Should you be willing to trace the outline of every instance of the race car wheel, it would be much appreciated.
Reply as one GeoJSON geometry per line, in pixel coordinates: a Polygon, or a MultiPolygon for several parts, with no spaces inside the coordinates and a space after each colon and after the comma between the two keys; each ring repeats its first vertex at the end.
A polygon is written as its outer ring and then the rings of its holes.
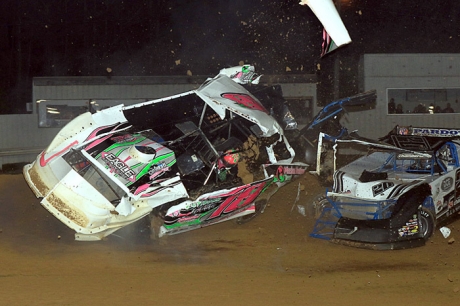
{"type": "Polygon", "coordinates": [[[433,215],[432,215],[431,211],[428,210],[424,208],[420,211],[420,231],[424,239],[427,240],[430,238],[434,231],[435,224],[433,215]]]}

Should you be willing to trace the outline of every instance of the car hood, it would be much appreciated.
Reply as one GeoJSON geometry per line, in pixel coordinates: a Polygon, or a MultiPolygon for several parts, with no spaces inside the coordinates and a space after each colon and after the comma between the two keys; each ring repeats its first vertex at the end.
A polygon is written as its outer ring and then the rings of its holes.
{"type": "Polygon", "coordinates": [[[223,75],[218,75],[218,76],[205,82],[199,89],[194,92],[201,98],[223,119],[225,118],[226,109],[258,125],[264,134],[264,136],[270,136],[276,133],[282,133],[282,129],[276,121],[256,98],[240,85],[236,83],[228,77],[223,75]]]}

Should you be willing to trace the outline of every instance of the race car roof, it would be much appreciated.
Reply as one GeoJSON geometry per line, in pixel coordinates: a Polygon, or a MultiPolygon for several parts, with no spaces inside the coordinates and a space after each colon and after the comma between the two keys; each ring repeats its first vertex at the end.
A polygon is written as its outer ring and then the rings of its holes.
{"type": "Polygon", "coordinates": [[[435,151],[438,149],[449,140],[445,138],[429,137],[420,136],[398,135],[390,135],[388,142],[396,147],[404,149],[409,150],[420,152],[435,151]]]}
{"type": "Polygon", "coordinates": [[[376,141],[362,137],[361,137],[355,133],[351,133],[347,138],[339,139],[336,140],[337,143],[353,143],[362,145],[367,146],[370,148],[382,150],[387,151],[394,151],[402,153],[410,153],[418,156],[422,158],[431,158],[433,149],[424,139],[420,139],[420,136],[409,136],[414,138],[412,143],[410,138],[402,139],[404,138],[397,139],[393,142],[376,141]]]}
{"type": "Polygon", "coordinates": [[[282,133],[281,128],[276,121],[256,98],[243,87],[226,76],[220,75],[212,79],[208,79],[199,89],[172,96],[123,107],[123,113],[128,122],[136,126],[152,129],[161,134],[166,133],[172,124],[185,121],[189,118],[199,116],[200,110],[205,102],[210,107],[223,119],[226,115],[226,110],[234,113],[258,125],[266,137],[278,133],[282,133]]]}
{"type": "Polygon", "coordinates": [[[270,136],[281,131],[280,127],[276,121],[265,108],[260,101],[255,98],[251,93],[228,77],[223,75],[219,75],[214,78],[207,81],[197,90],[194,92],[199,96],[223,119],[225,118],[225,111],[228,110],[255,123],[259,126],[266,136],[270,136]]]}

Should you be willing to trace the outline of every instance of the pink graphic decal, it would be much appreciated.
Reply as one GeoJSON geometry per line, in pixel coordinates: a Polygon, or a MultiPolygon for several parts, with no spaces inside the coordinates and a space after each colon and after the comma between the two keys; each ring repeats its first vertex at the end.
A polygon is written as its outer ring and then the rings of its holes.
{"type": "Polygon", "coordinates": [[[91,133],[86,139],[86,141],[96,137],[97,136],[99,132],[103,131],[103,133],[105,129],[112,130],[116,130],[117,127],[121,125],[119,124],[112,124],[114,125],[103,126],[96,129],[92,132],[91,133]]]}
{"type": "Polygon", "coordinates": [[[134,191],[134,195],[136,195],[147,190],[150,186],[150,184],[146,183],[148,184],[144,184],[140,186],[134,191]]]}
{"type": "Polygon", "coordinates": [[[144,198],[150,197],[168,188],[166,187],[163,187],[156,189],[148,193],[142,194],[141,197],[144,198]]]}
{"type": "Polygon", "coordinates": [[[79,142],[76,140],[67,146],[62,150],[54,154],[48,158],[45,158],[45,151],[42,152],[40,158],[40,166],[42,167],[46,166],[49,162],[57,156],[58,156],[68,151],[69,148],[78,144],[79,142]]]}
{"type": "Polygon", "coordinates": [[[149,179],[153,179],[161,175],[169,170],[170,168],[165,165],[164,163],[157,166],[153,167],[152,171],[149,171],[150,177],[149,175],[149,179]],[[162,167],[164,168],[160,168],[161,167],[162,167]],[[163,166],[164,164],[164,167],[163,166]]]}
{"type": "Polygon", "coordinates": [[[87,151],[94,147],[103,142],[107,139],[111,137],[111,135],[108,135],[106,136],[94,141],[85,148],[86,152],[87,151]]]}
{"type": "MultiPolygon", "coordinates": [[[[171,184],[168,186],[164,186],[157,188],[156,189],[152,191],[141,195],[141,197],[150,197],[160,192],[168,189],[178,185],[182,183],[180,182],[176,182],[172,184],[171,184]]],[[[158,182],[162,180],[157,181],[158,182]]]]}
{"type": "MultiPolygon", "coordinates": [[[[95,129],[86,139],[85,141],[87,141],[94,138],[98,135],[98,133],[106,129],[112,129],[109,131],[111,131],[115,132],[116,130],[120,125],[114,126],[116,125],[111,125],[113,126],[106,126],[95,129]]],[[[114,134],[110,134],[106,136],[105,136],[100,139],[96,140],[87,146],[85,149],[87,151],[92,148],[96,146],[112,136],[114,134]]]]}
{"type": "Polygon", "coordinates": [[[227,214],[239,209],[252,203],[258,197],[264,186],[267,182],[263,182],[258,184],[247,186],[243,186],[242,185],[243,189],[240,193],[241,188],[238,188],[238,190],[233,192],[233,195],[229,196],[212,214],[208,219],[208,220],[216,218],[223,214],[227,214]]]}
{"type": "Polygon", "coordinates": [[[259,102],[249,95],[245,94],[235,93],[224,93],[226,94],[222,94],[222,97],[233,101],[240,106],[264,112],[268,114],[268,112],[260,102],[259,102]]]}

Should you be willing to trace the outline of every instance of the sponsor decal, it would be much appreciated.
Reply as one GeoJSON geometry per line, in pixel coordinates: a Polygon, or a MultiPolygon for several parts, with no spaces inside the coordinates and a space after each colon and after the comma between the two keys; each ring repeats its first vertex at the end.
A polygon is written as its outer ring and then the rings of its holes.
{"type": "Polygon", "coordinates": [[[126,180],[133,182],[136,180],[135,177],[135,172],[127,165],[122,160],[117,157],[112,153],[102,152],[101,155],[102,159],[111,170],[113,172],[114,172],[119,175],[126,180]]]}
{"type": "Polygon", "coordinates": [[[220,203],[216,202],[212,202],[212,201],[209,203],[205,203],[207,204],[200,203],[200,205],[194,208],[193,209],[193,213],[198,214],[209,211],[214,208],[220,203]]]}
{"type": "Polygon", "coordinates": [[[198,220],[199,215],[193,215],[189,216],[183,217],[177,221],[180,223],[183,223],[196,220],[197,218],[198,220]]]}
{"type": "Polygon", "coordinates": [[[446,129],[426,128],[413,128],[413,135],[428,136],[442,136],[447,137],[456,136],[460,136],[460,130],[456,129],[446,129]]]}
{"type": "Polygon", "coordinates": [[[178,217],[182,219],[184,216],[188,216],[190,214],[198,214],[209,211],[214,208],[222,202],[222,198],[218,197],[220,198],[213,198],[206,200],[199,201],[190,203],[183,209],[174,213],[173,216],[178,217]]]}
{"type": "Polygon", "coordinates": [[[405,127],[397,127],[397,134],[400,135],[407,135],[411,134],[410,129],[411,128],[405,127]]]}
{"type": "Polygon", "coordinates": [[[436,203],[436,209],[437,211],[441,210],[442,206],[442,203],[439,199],[436,203]]]}
{"type": "Polygon", "coordinates": [[[280,165],[277,169],[274,179],[275,183],[276,181],[283,182],[286,180],[286,177],[284,173],[284,168],[281,166],[280,165]]]}
{"type": "Polygon", "coordinates": [[[221,200],[220,196],[219,198],[214,198],[206,200],[201,201],[193,202],[187,205],[185,209],[193,209],[197,208],[211,204],[215,204],[216,202],[220,202],[221,200]]]}
{"type": "Polygon", "coordinates": [[[398,228],[398,233],[400,237],[412,236],[413,235],[417,234],[419,231],[418,220],[416,215],[414,215],[413,218],[406,222],[406,224],[399,229],[398,228]]]}
{"type": "Polygon", "coordinates": [[[284,167],[284,173],[288,175],[301,175],[305,173],[306,172],[306,168],[304,167],[284,167]]]}
{"type": "Polygon", "coordinates": [[[448,210],[446,214],[448,216],[450,216],[456,213],[460,210],[460,205],[454,206],[453,201],[449,201],[448,208],[448,210]]]}
{"type": "Polygon", "coordinates": [[[441,187],[442,191],[448,191],[453,185],[453,179],[452,177],[448,177],[444,179],[441,183],[441,187]]]}
{"type": "MultiPolygon", "coordinates": [[[[278,166],[275,173],[274,177],[274,181],[277,182],[283,182],[290,178],[286,176],[298,175],[303,175],[306,171],[306,167],[302,166],[278,166]]],[[[267,169],[273,169],[273,167],[268,166],[267,169]]]]}
{"type": "Polygon", "coordinates": [[[169,170],[169,168],[165,162],[160,162],[149,169],[148,173],[149,175],[149,179],[152,179],[157,177],[165,172],[169,170]]]}

